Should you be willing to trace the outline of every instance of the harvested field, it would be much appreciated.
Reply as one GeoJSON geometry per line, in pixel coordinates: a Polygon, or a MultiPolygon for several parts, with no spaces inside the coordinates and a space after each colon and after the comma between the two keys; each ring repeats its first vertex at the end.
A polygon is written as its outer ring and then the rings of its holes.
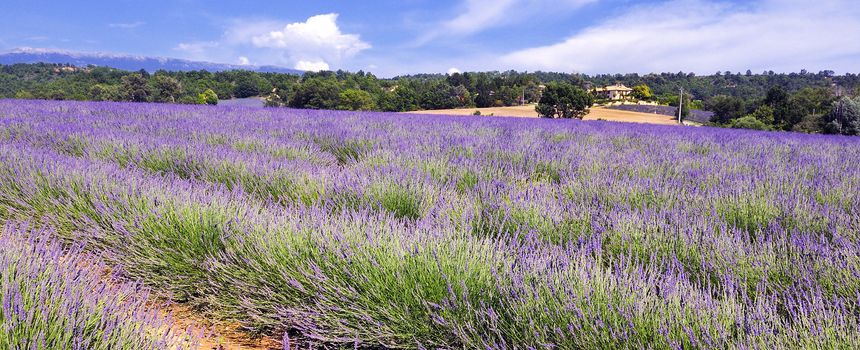
{"type": "MultiPolygon", "coordinates": [[[[677,125],[676,120],[672,117],[660,114],[646,113],[613,109],[602,107],[593,107],[584,120],[599,120],[667,125],[677,125]]],[[[539,118],[534,105],[527,105],[523,106],[499,107],[459,109],[428,110],[409,112],[415,114],[450,115],[472,115],[476,110],[481,112],[481,116],[490,116],[518,117],[539,118]]]]}

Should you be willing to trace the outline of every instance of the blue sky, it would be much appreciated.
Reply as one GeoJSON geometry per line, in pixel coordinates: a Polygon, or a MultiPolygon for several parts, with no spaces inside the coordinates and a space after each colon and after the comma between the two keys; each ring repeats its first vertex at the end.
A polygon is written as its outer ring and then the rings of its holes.
{"type": "Polygon", "coordinates": [[[609,73],[681,71],[708,74],[718,71],[772,70],[781,72],[830,69],[840,72],[860,72],[860,0],[765,0],[743,1],[692,0],[475,0],[453,1],[412,0],[390,1],[136,1],[124,0],[79,2],[31,0],[0,4],[0,50],[30,47],[171,57],[239,64],[270,64],[309,70],[330,69],[366,70],[385,76],[408,73],[514,69],[593,73],[609,73]]]}

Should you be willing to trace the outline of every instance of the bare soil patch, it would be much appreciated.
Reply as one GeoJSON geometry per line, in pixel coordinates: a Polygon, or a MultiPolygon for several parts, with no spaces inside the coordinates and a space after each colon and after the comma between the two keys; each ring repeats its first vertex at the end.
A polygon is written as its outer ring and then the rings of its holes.
{"type": "Polygon", "coordinates": [[[174,322],[173,326],[178,332],[187,328],[203,328],[208,330],[205,335],[201,340],[196,350],[279,350],[283,349],[282,343],[274,339],[265,337],[259,338],[255,338],[244,332],[240,329],[238,325],[216,322],[203,316],[186,306],[179,304],[170,304],[164,307],[164,311],[170,314],[174,322]]]}
{"type": "MultiPolygon", "coordinates": [[[[583,120],[605,120],[609,121],[643,123],[669,125],[678,125],[676,119],[666,115],[647,113],[610,109],[602,107],[593,107],[583,120]]],[[[539,117],[532,104],[522,106],[477,108],[433,110],[428,110],[409,112],[415,114],[452,115],[472,115],[476,110],[481,112],[481,116],[489,116],[514,117],[537,118],[539,117]]]]}

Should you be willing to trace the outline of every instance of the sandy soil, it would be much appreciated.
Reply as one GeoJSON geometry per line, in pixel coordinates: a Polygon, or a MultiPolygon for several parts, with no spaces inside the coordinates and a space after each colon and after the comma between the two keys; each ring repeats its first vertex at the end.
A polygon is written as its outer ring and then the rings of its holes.
{"type": "Polygon", "coordinates": [[[252,338],[247,334],[242,332],[237,325],[233,325],[215,322],[204,317],[193,311],[184,305],[178,304],[170,304],[163,308],[163,312],[169,312],[174,322],[173,327],[179,333],[188,328],[195,329],[204,329],[205,335],[198,346],[196,350],[278,350],[283,349],[282,345],[274,339],[266,338],[252,338]]]}
{"type": "Polygon", "coordinates": [[[601,119],[611,121],[642,123],[670,125],[679,125],[676,119],[666,115],[636,112],[610,109],[600,107],[596,107],[591,109],[589,114],[585,118],[585,120],[594,120],[601,119]]]}
{"type": "MultiPolygon", "coordinates": [[[[585,120],[596,120],[600,119],[610,121],[644,123],[670,125],[677,125],[677,121],[672,117],[657,114],[643,113],[610,109],[602,107],[593,107],[588,115],[586,115],[585,120]]],[[[501,107],[479,108],[435,110],[429,110],[409,112],[407,113],[422,114],[451,115],[471,115],[477,110],[481,111],[482,116],[487,116],[491,114],[494,116],[517,117],[524,117],[537,118],[538,116],[533,104],[523,106],[501,107]]]]}

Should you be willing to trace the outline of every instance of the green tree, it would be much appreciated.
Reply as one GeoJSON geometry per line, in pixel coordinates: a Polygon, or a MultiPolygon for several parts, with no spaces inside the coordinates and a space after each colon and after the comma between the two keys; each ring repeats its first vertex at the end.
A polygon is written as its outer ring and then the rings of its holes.
{"type": "Polygon", "coordinates": [[[31,92],[24,90],[20,90],[15,93],[14,98],[19,99],[31,99],[35,98],[33,94],[31,92]]]}
{"type": "Polygon", "coordinates": [[[548,118],[574,118],[581,119],[588,113],[589,109],[593,103],[592,95],[585,90],[568,83],[560,82],[562,83],[548,83],[536,108],[536,110],[541,117],[548,118]]]}
{"type": "Polygon", "coordinates": [[[729,123],[729,127],[734,128],[750,129],[759,130],[771,130],[772,126],[756,118],[751,115],[748,115],[741,118],[731,120],[729,123]]]}
{"type": "Polygon", "coordinates": [[[824,131],[832,134],[855,135],[860,135],[860,97],[851,98],[846,96],[841,98],[833,105],[828,117],[829,121],[825,124],[824,131]]]}
{"type": "Polygon", "coordinates": [[[304,79],[301,83],[296,86],[289,100],[289,106],[296,108],[319,109],[334,109],[338,106],[338,102],[340,95],[340,87],[337,81],[332,78],[320,77],[312,77],[304,79]]]}
{"type": "Polygon", "coordinates": [[[376,105],[371,94],[365,91],[349,88],[351,89],[346,89],[339,94],[339,104],[338,109],[351,110],[371,110],[375,109],[376,105]]]}
{"type": "Polygon", "coordinates": [[[457,108],[474,106],[474,102],[470,93],[466,87],[462,85],[457,85],[449,89],[449,94],[457,100],[457,108]]]}
{"type": "Polygon", "coordinates": [[[770,106],[766,105],[760,105],[754,112],[748,115],[764,123],[769,125],[773,125],[774,121],[774,111],[770,106]]]}
{"type": "Polygon", "coordinates": [[[197,102],[199,104],[217,105],[218,103],[218,97],[216,93],[211,89],[208,89],[202,93],[198,95],[197,102]]]}
{"type": "Polygon", "coordinates": [[[449,109],[469,106],[473,105],[471,97],[467,89],[461,85],[459,86],[451,86],[444,80],[439,80],[418,84],[419,90],[419,103],[421,108],[426,109],[449,109]]]}
{"type": "Polygon", "coordinates": [[[169,102],[173,103],[176,102],[176,98],[182,93],[182,87],[179,81],[172,77],[165,75],[156,75],[153,82],[154,88],[154,99],[158,102],[169,102]]]}
{"type": "Polygon", "coordinates": [[[652,90],[646,85],[644,84],[640,84],[633,87],[632,96],[640,100],[649,100],[653,98],[652,90]]]}
{"type": "Polygon", "coordinates": [[[798,123],[793,126],[792,131],[798,132],[811,133],[818,133],[822,132],[826,122],[823,118],[827,114],[808,114],[798,123]]]}
{"type": "Polygon", "coordinates": [[[120,91],[120,87],[115,85],[101,84],[96,84],[91,86],[89,90],[89,99],[96,101],[118,101],[123,100],[120,91]]]}
{"type": "Polygon", "coordinates": [[[133,73],[122,77],[122,89],[126,100],[136,102],[146,102],[150,95],[147,78],[142,73],[133,73]]]}
{"type": "Polygon", "coordinates": [[[265,85],[265,81],[261,83],[261,79],[257,73],[253,72],[242,71],[240,72],[235,72],[239,75],[236,79],[233,94],[236,98],[244,98],[258,96],[261,94],[261,85],[265,85]]]}
{"type": "Polygon", "coordinates": [[[409,84],[404,81],[402,84],[396,85],[383,92],[380,96],[380,100],[378,106],[384,111],[412,111],[419,110],[417,94],[414,88],[409,84]]]}
{"type": "MultiPolygon", "coordinates": [[[[827,116],[835,99],[832,88],[815,88],[805,87],[790,95],[789,102],[792,112],[792,120],[797,120],[793,124],[791,130],[796,131],[813,133],[822,131],[822,127],[827,123],[827,116]]],[[[826,71],[821,74],[828,74],[826,71]]]]}
{"type": "Polygon", "coordinates": [[[714,112],[711,122],[719,124],[726,124],[733,119],[739,118],[745,114],[746,110],[743,102],[741,99],[725,95],[717,95],[706,102],[705,107],[708,110],[714,112]]]}
{"type": "Polygon", "coordinates": [[[506,106],[510,106],[519,105],[524,91],[522,87],[516,86],[502,86],[496,95],[497,99],[497,105],[506,106]]]}
{"type": "Polygon", "coordinates": [[[702,100],[696,99],[691,101],[690,102],[690,109],[695,110],[703,110],[704,108],[704,103],[702,100]]]}
{"type": "Polygon", "coordinates": [[[474,93],[474,102],[477,107],[493,107],[495,103],[494,93],[495,94],[496,87],[493,81],[486,76],[486,74],[478,74],[473,82],[474,86],[472,90],[474,93]]]}
{"type": "Polygon", "coordinates": [[[781,87],[776,86],[769,89],[763,102],[766,105],[773,109],[774,115],[774,125],[778,128],[784,130],[789,130],[795,123],[799,122],[800,116],[794,117],[799,113],[791,107],[789,94],[781,87]]]}

